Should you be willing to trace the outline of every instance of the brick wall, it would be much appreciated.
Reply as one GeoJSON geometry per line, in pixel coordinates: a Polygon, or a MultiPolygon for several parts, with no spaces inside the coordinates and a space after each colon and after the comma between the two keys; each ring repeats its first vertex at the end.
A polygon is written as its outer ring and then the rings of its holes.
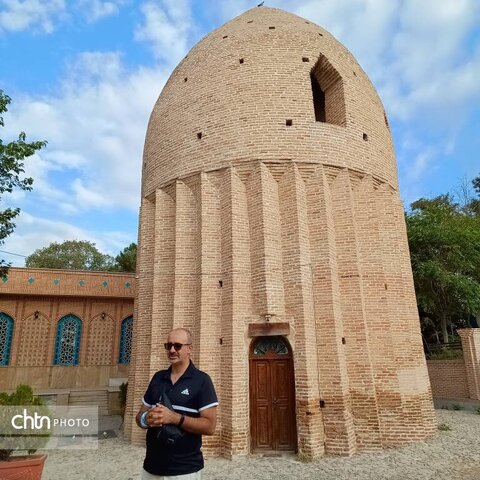
{"type": "Polygon", "coordinates": [[[465,364],[463,359],[456,359],[454,360],[427,360],[428,372],[431,384],[433,397],[441,399],[453,399],[464,400],[469,398],[469,393],[466,372],[465,364]]]}

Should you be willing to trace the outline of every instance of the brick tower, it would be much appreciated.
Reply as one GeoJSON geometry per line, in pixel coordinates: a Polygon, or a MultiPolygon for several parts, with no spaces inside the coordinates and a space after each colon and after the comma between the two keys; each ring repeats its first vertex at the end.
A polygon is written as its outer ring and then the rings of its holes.
{"type": "Polygon", "coordinates": [[[153,109],[145,142],[139,239],[138,288],[126,426],[127,437],[138,443],[144,435],[133,419],[151,375],[166,364],[163,342],[170,328],[183,325],[193,331],[195,344],[194,362],[212,376],[220,398],[218,433],[204,442],[206,451],[227,456],[274,450],[295,450],[308,459],[327,453],[347,455],[360,451],[396,446],[433,435],[436,429],[429,382],[419,328],[402,205],[399,197],[395,157],[388,122],[377,92],[355,59],[331,34],[308,21],[284,11],[264,7],[251,9],[203,38],[175,68],[153,109]]]}

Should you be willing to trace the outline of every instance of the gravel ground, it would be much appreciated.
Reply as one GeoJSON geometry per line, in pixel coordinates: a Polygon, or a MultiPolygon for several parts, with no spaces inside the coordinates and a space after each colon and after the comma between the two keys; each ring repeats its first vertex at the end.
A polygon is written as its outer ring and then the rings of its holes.
{"type": "MultiPolygon", "coordinates": [[[[207,459],[203,477],[206,480],[283,480],[292,478],[333,480],[480,480],[480,416],[474,412],[437,410],[437,422],[451,428],[446,431],[440,431],[436,438],[397,449],[384,450],[377,453],[357,454],[349,458],[341,457],[324,457],[316,462],[306,463],[298,461],[295,456],[279,457],[248,457],[231,460],[221,459],[207,459]]],[[[68,480],[133,480],[139,479],[144,453],[144,448],[132,446],[120,438],[100,439],[98,450],[76,451],[55,450],[49,452],[42,479],[47,480],[63,479],[68,480]]],[[[118,419],[104,419],[103,430],[118,428],[118,419]]]]}

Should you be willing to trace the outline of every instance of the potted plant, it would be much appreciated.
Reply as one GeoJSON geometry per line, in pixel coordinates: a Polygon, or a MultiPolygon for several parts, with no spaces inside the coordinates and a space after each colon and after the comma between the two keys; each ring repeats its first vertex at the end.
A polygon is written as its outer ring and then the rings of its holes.
{"type": "Polygon", "coordinates": [[[42,426],[36,431],[34,437],[29,431],[24,429],[24,419],[27,415],[41,420],[47,417],[51,420],[51,415],[48,408],[40,397],[34,395],[31,387],[27,385],[19,385],[14,393],[9,394],[4,392],[0,393],[0,476],[1,480],[16,479],[23,479],[40,480],[47,454],[33,455],[37,449],[43,447],[49,439],[51,422],[42,421],[42,426]]]}

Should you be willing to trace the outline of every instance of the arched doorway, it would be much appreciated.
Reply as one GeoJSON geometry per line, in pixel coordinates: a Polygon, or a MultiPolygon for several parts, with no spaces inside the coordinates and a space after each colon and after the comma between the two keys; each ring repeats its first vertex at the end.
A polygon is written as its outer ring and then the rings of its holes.
{"type": "Polygon", "coordinates": [[[260,337],[252,342],[250,354],[250,412],[251,452],[274,451],[295,451],[297,445],[295,411],[294,373],[292,352],[286,339],[278,336],[260,337]]]}

